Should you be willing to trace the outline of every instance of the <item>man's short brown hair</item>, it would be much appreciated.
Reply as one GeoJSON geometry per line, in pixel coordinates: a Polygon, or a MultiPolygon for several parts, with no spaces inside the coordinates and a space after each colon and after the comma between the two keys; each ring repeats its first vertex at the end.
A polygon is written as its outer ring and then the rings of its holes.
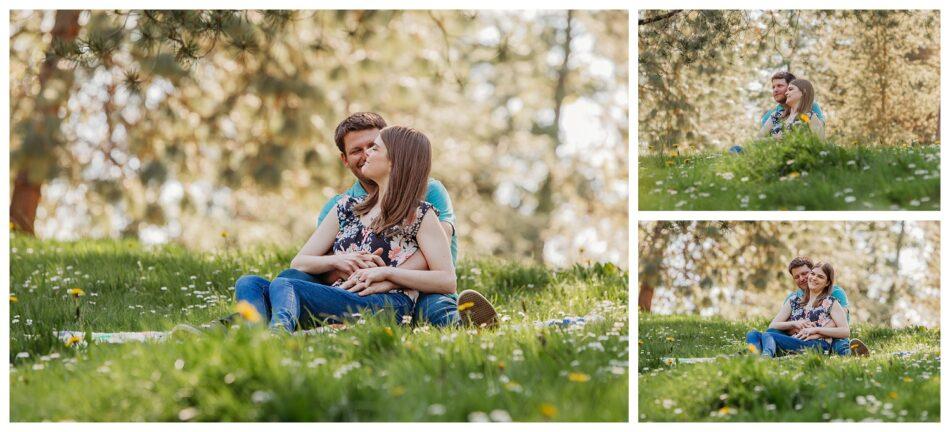
{"type": "Polygon", "coordinates": [[[814,266],[814,262],[809,258],[804,256],[795,257],[789,264],[787,269],[791,275],[793,269],[803,266],[807,266],[811,270],[814,266]]]}
{"type": "Polygon", "coordinates": [[[334,138],[337,145],[341,153],[345,153],[344,137],[349,133],[372,129],[384,129],[387,125],[384,119],[379,114],[371,112],[357,112],[349,116],[340,123],[336,128],[334,138]]]}
{"type": "Polygon", "coordinates": [[[787,85],[790,83],[797,78],[795,75],[788,71],[777,71],[771,78],[771,80],[781,79],[785,80],[787,85]]]}

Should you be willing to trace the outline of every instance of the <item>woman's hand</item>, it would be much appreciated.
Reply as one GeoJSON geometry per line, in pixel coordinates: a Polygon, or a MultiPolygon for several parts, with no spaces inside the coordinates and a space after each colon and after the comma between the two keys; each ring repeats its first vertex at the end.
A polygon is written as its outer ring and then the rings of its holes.
{"type": "Polygon", "coordinates": [[[347,275],[351,275],[358,270],[375,267],[385,266],[384,262],[380,256],[363,251],[335,255],[332,264],[333,268],[347,275]]]}
{"type": "Polygon", "coordinates": [[[815,323],[809,320],[804,319],[800,319],[792,322],[793,328],[795,331],[799,331],[803,329],[808,328],[815,327],[815,323]]]}
{"type": "Polygon", "coordinates": [[[386,266],[381,266],[377,267],[367,268],[357,270],[351,274],[349,278],[340,287],[350,292],[355,292],[362,296],[390,291],[396,285],[383,282],[388,282],[387,278],[392,274],[393,268],[386,266]]]}
{"type": "Polygon", "coordinates": [[[820,327],[811,326],[800,330],[792,336],[798,339],[805,341],[819,339],[822,337],[820,333],[820,327]]]}

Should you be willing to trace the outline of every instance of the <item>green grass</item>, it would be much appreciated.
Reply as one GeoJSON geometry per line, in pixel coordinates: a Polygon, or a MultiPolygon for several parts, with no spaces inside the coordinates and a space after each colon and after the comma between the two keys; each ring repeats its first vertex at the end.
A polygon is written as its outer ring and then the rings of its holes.
{"type": "Polygon", "coordinates": [[[781,141],[767,140],[750,143],[739,155],[719,151],[669,157],[657,156],[640,156],[639,161],[639,210],[939,210],[940,190],[940,146],[891,147],[839,146],[807,136],[791,136],[781,141]]]}
{"type": "Polygon", "coordinates": [[[178,421],[183,419],[198,421],[465,421],[483,416],[520,421],[626,421],[628,409],[628,376],[627,273],[612,265],[595,264],[554,271],[541,267],[490,259],[461,262],[459,266],[459,289],[476,288],[493,301],[505,320],[498,330],[450,329],[401,326],[383,317],[369,317],[342,330],[312,335],[274,335],[257,326],[201,337],[177,337],[162,343],[92,344],[67,347],[51,333],[62,328],[88,331],[165,330],[180,322],[202,323],[231,311],[234,281],[242,274],[255,273],[272,277],[288,263],[294,251],[266,249],[203,255],[172,247],[148,248],[130,241],[47,242],[15,237],[11,242],[11,334],[10,347],[11,419],[15,421],[178,421]],[[570,328],[534,327],[535,320],[595,314],[605,319],[570,328]],[[66,289],[80,287],[87,295],[76,300],[67,295],[66,289]]]}
{"type": "Polygon", "coordinates": [[[741,322],[685,316],[664,316],[641,314],[639,318],[638,365],[639,421],[825,421],[842,420],[919,421],[936,422],[940,421],[940,330],[920,328],[894,329],[858,325],[851,333],[867,343],[873,353],[868,357],[846,357],[810,354],[774,359],[761,358],[745,351],[745,333],[750,330],[767,328],[767,320],[741,322]],[[744,353],[710,363],[666,365],[661,358],[713,357],[720,354],[744,353]],[[899,357],[892,354],[901,351],[913,352],[908,357],[899,357]]]}

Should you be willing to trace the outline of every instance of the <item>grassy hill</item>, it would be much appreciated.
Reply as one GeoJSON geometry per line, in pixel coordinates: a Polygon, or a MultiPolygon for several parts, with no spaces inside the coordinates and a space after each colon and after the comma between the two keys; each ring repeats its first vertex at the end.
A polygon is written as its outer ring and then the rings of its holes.
{"type": "Polygon", "coordinates": [[[761,358],[746,351],[745,334],[752,329],[765,330],[768,320],[737,322],[691,316],[664,316],[641,314],[639,318],[638,367],[639,421],[646,421],[876,421],[938,422],[940,418],[940,330],[920,328],[894,329],[858,325],[851,333],[866,342],[873,352],[869,357],[846,357],[808,354],[772,359],[761,358]],[[734,355],[711,363],[667,365],[663,358],[714,357],[720,354],[734,355]]]}
{"type": "Polygon", "coordinates": [[[643,156],[639,157],[639,210],[939,210],[940,192],[940,145],[928,145],[909,147],[895,147],[839,146],[807,136],[798,136],[779,141],[768,140],[751,143],[739,155],[719,151],[669,157],[643,156]]]}
{"type": "Polygon", "coordinates": [[[88,331],[169,330],[176,322],[202,323],[231,311],[234,281],[245,272],[274,277],[289,261],[294,251],[268,249],[200,255],[173,247],[148,248],[131,241],[87,241],[64,243],[15,238],[11,241],[10,393],[12,421],[78,420],[83,421],[403,421],[515,420],[520,421],[626,421],[628,410],[628,378],[627,273],[612,265],[595,264],[558,271],[492,259],[461,262],[459,266],[459,290],[475,287],[495,303],[504,321],[498,330],[398,326],[391,320],[373,316],[340,330],[311,335],[280,336],[256,327],[200,337],[181,336],[165,342],[66,345],[51,332],[64,329],[88,331]],[[567,327],[536,326],[535,321],[582,315],[593,319],[587,325],[567,327]],[[86,295],[75,300],[66,292],[79,287],[86,295]]]}

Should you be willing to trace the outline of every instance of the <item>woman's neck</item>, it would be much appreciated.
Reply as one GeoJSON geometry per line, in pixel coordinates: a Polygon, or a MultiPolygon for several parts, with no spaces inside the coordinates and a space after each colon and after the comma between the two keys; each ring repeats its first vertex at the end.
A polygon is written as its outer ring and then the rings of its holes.
{"type": "Polygon", "coordinates": [[[810,298],[809,302],[810,304],[814,304],[817,300],[824,290],[824,288],[814,289],[809,288],[809,292],[810,298]]]}
{"type": "Polygon", "coordinates": [[[800,103],[797,103],[793,104],[789,104],[788,107],[790,114],[797,114],[801,111],[799,109],[800,103]]]}
{"type": "Polygon", "coordinates": [[[376,207],[381,207],[381,202],[382,204],[388,190],[389,177],[385,177],[375,181],[378,186],[378,196],[376,204],[376,207]]]}

